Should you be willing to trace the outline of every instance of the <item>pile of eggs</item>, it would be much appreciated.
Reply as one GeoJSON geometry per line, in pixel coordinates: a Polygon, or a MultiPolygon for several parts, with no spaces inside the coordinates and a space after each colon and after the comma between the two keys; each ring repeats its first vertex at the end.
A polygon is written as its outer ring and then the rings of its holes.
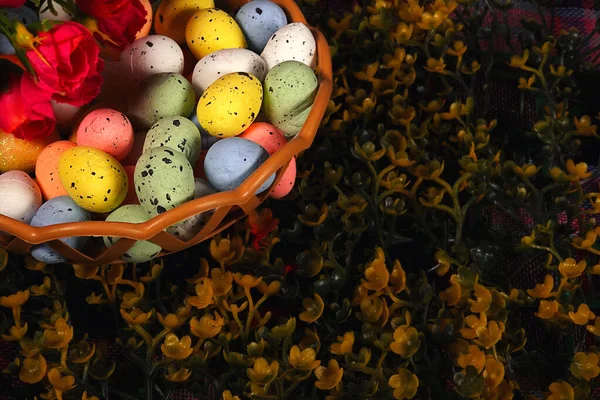
{"type": "MultiPolygon", "coordinates": [[[[53,104],[63,139],[57,136],[40,143],[28,143],[22,148],[39,148],[33,171],[13,169],[0,175],[0,213],[34,226],[93,220],[141,223],[199,197],[235,189],[269,158],[299,132],[311,109],[318,87],[318,81],[314,71],[316,60],[316,43],[310,30],[303,23],[289,23],[283,9],[269,0],[254,0],[241,7],[234,16],[216,8],[213,0],[163,0],[154,14],[154,32],[137,40],[123,50],[118,60],[106,60],[102,93],[93,103],[80,109],[62,104],[53,104]],[[33,179],[27,172],[36,172],[33,179]]],[[[296,164],[293,158],[279,183],[272,189],[275,173],[257,190],[256,195],[271,188],[270,197],[281,198],[290,193],[296,176],[296,164]]],[[[194,237],[210,217],[211,211],[188,218],[166,230],[185,241],[194,237]]],[[[159,254],[162,248],[148,241],[138,241],[122,258],[129,262],[145,262],[159,254]]],[[[32,247],[32,256],[47,264],[67,261],[46,244],[32,247]]],[[[88,237],[60,239],[75,249],[82,249],[88,237]]],[[[110,248],[119,237],[103,237],[104,244],[110,248]]]]}

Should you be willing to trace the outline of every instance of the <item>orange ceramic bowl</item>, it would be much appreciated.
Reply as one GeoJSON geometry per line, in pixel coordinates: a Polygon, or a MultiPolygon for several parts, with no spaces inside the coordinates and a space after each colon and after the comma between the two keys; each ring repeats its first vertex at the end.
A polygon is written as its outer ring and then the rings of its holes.
{"type": "MultiPolygon", "coordinates": [[[[148,240],[162,247],[161,256],[180,251],[212,237],[233,224],[255,209],[269,194],[271,190],[261,193],[258,197],[254,193],[273,173],[277,172],[277,178],[270,188],[274,189],[291,159],[306,149],[312,144],[327,107],[332,91],[332,67],[329,47],[326,39],[319,31],[311,27],[317,46],[317,73],[319,81],[318,93],[311,111],[299,134],[273,155],[241,185],[233,191],[220,192],[191,201],[140,224],[116,222],[95,221],[61,224],[42,227],[33,227],[0,214],[0,232],[9,233],[8,237],[0,237],[0,246],[11,252],[27,254],[33,245],[46,243],[72,263],[95,264],[122,263],[121,256],[139,240],[148,240]],[[210,210],[214,211],[211,218],[195,236],[188,241],[184,241],[166,231],[167,228],[190,217],[210,210]],[[104,247],[101,240],[91,240],[82,250],[75,250],[58,239],[72,236],[90,236],[99,238],[104,236],[121,237],[111,248],[104,247]]],[[[283,8],[290,22],[308,23],[294,0],[272,0],[283,8]]],[[[236,10],[250,0],[229,0],[222,2],[229,12],[236,10]]]]}

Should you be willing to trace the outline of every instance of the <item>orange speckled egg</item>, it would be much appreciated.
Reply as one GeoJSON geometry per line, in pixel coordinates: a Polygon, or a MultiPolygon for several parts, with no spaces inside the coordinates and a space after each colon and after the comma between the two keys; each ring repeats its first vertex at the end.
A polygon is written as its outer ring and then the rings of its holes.
{"type": "Polygon", "coordinates": [[[296,157],[292,158],[292,159],[279,182],[275,187],[270,194],[270,197],[274,198],[279,199],[285,196],[290,193],[294,186],[295,181],[296,177],[296,157]]]}
{"type": "Polygon", "coordinates": [[[76,146],[72,141],[57,141],[47,146],[40,154],[36,162],[35,171],[36,178],[44,199],[49,200],[55,197],[66,196],[67,192],[63,186],[58,173],[58,163],[61,155],[66,151],[76,146]]]}
{"type": "Polygon", "coordinates": [[[136,204],[140,204],[135,190],[134,179],[135,165],[125,165],[124,168],[128,178],[128,189],[127,194],[121,205],[136,204]]]}
{"type": "Polygon", "coordinates": [[[79,146],[85,146],[97,148],[109,154],[119,161],[122,161],[129,153],[133,145],[134,139],[132,126],[128,118],[124,114],[112,109],[105,108],[95,110],[88,114],[81,122],[78,127],[76,139],[79,146]]]}
{"type": "Polygon", "coordinates": [[[240,135],[240,137],[250,140],[260,145],[271,155],[277,151],[281,147],[287,143],[287,140],[281,131],[273,125],[263,122],[253,122],[245,132],[240,135]]]}
{"type": "Polygon", "coordinates": [[[30,173],[34,171],[38,156],[47,145],[60,139],[59,135],[55,132],[50,136],[46,138],[29,141],[16,138],[11,134],[0,131],[0,173],[12,170],[21,170],[30,173]]]}
{"type": "Polygon", "coordinates": [[[135,38],[136,40],[143,37],[148,36],[149,33],[152,27],[153,19],[153,13],[152,6],[149,0],[141,0],[141,2],[145,9],[146,13],[146,22],[144,26],[137,33],[135,38]]]}

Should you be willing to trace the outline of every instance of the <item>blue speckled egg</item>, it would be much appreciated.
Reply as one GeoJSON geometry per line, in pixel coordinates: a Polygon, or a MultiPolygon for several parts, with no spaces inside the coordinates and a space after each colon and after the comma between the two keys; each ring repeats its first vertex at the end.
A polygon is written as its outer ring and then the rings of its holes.
{"type": "Polygon", "coordinates": [[[235,19],[245,35],[249,48],[258,53],[262,52],[267,42],[273,33],[288,23],[285,13],[279,6],[271,1],[263,0],[254,0],[241,7],[237,13],[235,19]]]}
{"type": "MultiPolygon", "coordinates": [[[[35,227],[39,227],[57,224],[87,221],[90,220],[90,213],[79,206],[68,196],[60,196],[49,200],[40,207],[34,216],[30,224],[35,227]]],[[[34,246],[31,251],[32,256],[38,260],[48,264],[55,264],[68,261],[46,244],[34,246]]],[[[75,249],[80,249],[87,242],[88,237],[70,237],[59,239],[64,243],[75,249]]]]}
{"type": "Polygon", "coordinates": [[[0,34],[0,54],[10,55],[15,54],[15,50],[14,48],[8,39],[4,34],[0,34]]]}
{"type": "MultiPolygon", "coordinates": [[[[17,20],[27,26],[31,24],[39,21],[37,13],[32,9],[24,6],[19,8],[5,8],[3,9],[11,20],[17,20]]],[[[59,5],[54,4],[55,7],[59,5]]]]}
{"type": "MultiPolygon", "coordinates": [[[[220,191],[227,191],[236,189],[240,185],[268,159],[269,155],[267,151],[259,145],[246,139],[235,137],[222,139],[216,143],[208,150],[204,164],[204,169],[207,179],[214,188],[220,191]]],[[[275,173],[257,190],[256,194],[261,193],[269,188],[275,179],[275,173]]]]}

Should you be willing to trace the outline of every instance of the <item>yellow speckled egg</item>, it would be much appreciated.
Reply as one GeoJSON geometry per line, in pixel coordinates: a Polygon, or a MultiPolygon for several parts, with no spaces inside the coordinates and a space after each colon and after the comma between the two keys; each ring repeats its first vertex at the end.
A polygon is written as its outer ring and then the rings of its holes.
{"type": "Polygon", "coordinates": [[[212,8],[197,11],[189,20],[186,26],[185,33],[186,41],[190,50],[198,60],[209,54],[219,50],[231,48],[247,48],[247,42],[241,29],[235,20],[228,14],[224,11],[212,8]]]}
{"type": "Polygon", "coordinates": [[[61,155],[58,165],[59,176],[68,195],[81,207],[89,211],[99,213],[105,213],[113,211],[123,202],[128,190],[128,178],[124,167],[113,157],[101,150],[92,147],[78,146],[68,150],[61,155]]]}
{"type": "Polygon", "coordinates": [[[235,136],[240,134],[253,123],[261,108],[263,97],[263,90],[262,85],[258,78],[245,72],[235,72],[223,76],[210,85],[200,98],[197,108],[198,124],[211,135],[222,138],[235,136]]]}
{"type": "Polygon", "coordinates": [[[157,34],[168,36],[179,44],[183,44],[186,42],[185,29],[186,25],[189,20],[197,11],[215,7],[214,0],[162,0],[156,12],[154,22],[154,26],[157,34]]]}

